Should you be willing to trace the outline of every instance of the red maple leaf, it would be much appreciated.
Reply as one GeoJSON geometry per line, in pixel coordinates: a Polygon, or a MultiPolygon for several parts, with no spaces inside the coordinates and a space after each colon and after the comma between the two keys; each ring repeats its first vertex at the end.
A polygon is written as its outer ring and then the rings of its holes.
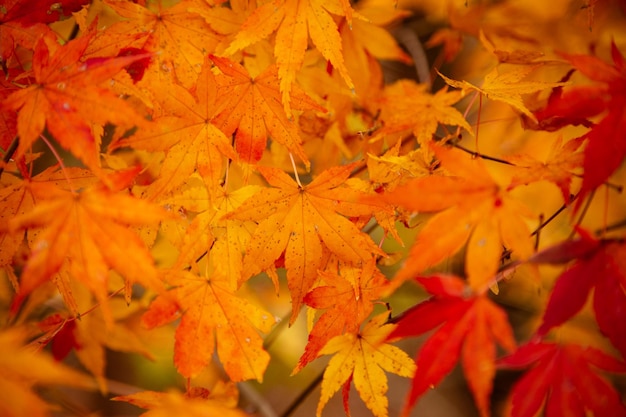
{"type": "MultiPolygon", "coordinates": [[[[568,125],[580,125],[591,126],[591,130],[584,135],[589,140],[584,155],[584,175],[580,193],[581,197],[585,196],[605,182],[621,164],[626,154],[626,143],[623,139],[623,132],[626,125],[626,60],[615,44],[611,43],[612,65],[597,57],[587,55],[561,54],[577,70],[591,80],[596,81],[599,85],[576,87],[565,92],[557,88],[551,96],[546,107],[533,113],[539,122],[537,128],[547,130],[555,130],[568,125]],[[591,123],[588,118],[605,113],[603,117],[595,124],[591,123]]],[[[577,203],[578,208],[585,198],[580,198],[577,203]]]]}
{"type": "MultiPolygon", "coordinates": [[[[544,314],[542,323],[537,332],[541,336],[545,335],[549,330],[564,323],[583,308],[592,289],[595,289],[593,293],[593,308],[599,328],[622,353],[626,357],[626,273],[626,244],[618,240],[596,240],[587,234],[583,238],[574,242],[567,243],[566,252],[576,251],[580,256],[575,263],[559,276],[553,289],[544,314]]],[[[552,253],[558,253],[558,247],[551,249],[552,253]]]]}
{"type": "Polygon", "coordinates": [[[581,417],[588,415],[585,410],[591,411],[594,416],[626,416],[626,409],[621,402],[619,394],[607,380],[596,372],[595,368],[611,372],[626,372],[626,364],[597,349],[590,347],[584,348],[576,344],[560,344],[541,342],[532,342],[520,347],[515,353],[498,361],[499,367],[515,369],[535,365],[521,377],[514,386],[510,399],[510,417],[535,417],[545,402],[545,416],[550,417],[562,416],[581,417]]]}
{"type": "Polygon", "coordinates": [[[403,415],[406,416],[419,397],[423,395],[429,388],[438,384],[454,367],[460,357],[465,375],[480,413],[483,417],[489,415],[489,399],[492,389],[495,370],[496,342],[508,351],[514,351],[516,344],[505,313],[483,293],[474,295],[464,281],[454,276],[419,277],[415,279],[434,296],[405,312],[398,321],[398,325],[390,335],[389,339],[403,338],[422,334],[433,329],[438,328],[423,345],[416,358],[417,368],[403,415]]]}

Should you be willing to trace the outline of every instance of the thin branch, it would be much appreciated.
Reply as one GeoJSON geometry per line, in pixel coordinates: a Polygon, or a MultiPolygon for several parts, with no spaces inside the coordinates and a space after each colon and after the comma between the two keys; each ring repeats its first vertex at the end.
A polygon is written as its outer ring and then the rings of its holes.
{"type": "Polygon", "coordinates": [[[576,194],[570,198],[570,202],[569,203],[565,203],[558,209],[547,219],[540,224],[531,234],[531,236],[535,236],[536,235],[546,226],[551,222],[561,213],[573,202],[578,198],[579,194],[578,192],[577,194],[576,194]]]}
{"type": "Polygon", "coordinates": [[[403,25],[394,31],[394,34],[397,39],[406,49],[411,56],[413,60],[416,72],[417,78],[419,82],[426,85],[429,90],[431,87],[431,72],[429,66],[427,57],[421,42],[415,31],[408,27],[403,25]]]}
{"type": "Polygon", "coordinates": [[[282,413],[280,417],[288,417],[292,415],[303,402],[317,387],[321,382],[323,378],[324,372],[323,370],[319,375],[314,378],[304,390],[295,398],[287,409],[282,413]]]}
{"type": "Polygon", "coordinates": [[[512,166],[516,166],[515,164],[509,161],[495,157],[489,156],[490,155],[485,155],[475,151],[468,149],[457,143],[451,142],[452,146],[465,152],[473,156],[474,157],[479,157],[483,159],[503,164],[512,166]]]}
{"type": "Polygon", "coordinates": [[[626,228],[626,219],[623,219],[615,223],[611,224],[610,224],[600,229],[595,230],[594,233],[596,235],[600,235],[604,233],[608,232],[622,228],[626,228]]]}
{"type": "Polygon", "coordinates": [[[3,158],[3,163],[0,167],[0,177],[4,171],[4,169],[5,165],[9,163],[16,151],[19,145],[19,136],[15,136],[11,143],[10,144],[3,158]]]}

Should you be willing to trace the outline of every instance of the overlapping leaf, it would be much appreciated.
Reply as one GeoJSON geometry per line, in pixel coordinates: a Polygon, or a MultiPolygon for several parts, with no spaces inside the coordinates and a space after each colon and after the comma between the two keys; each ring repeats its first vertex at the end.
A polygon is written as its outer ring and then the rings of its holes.
{"type": "Polygon", "coordinates": [[[375,317],[364,326],[363,330],[357,333],[348,333],[335,337],[329,341],[318,354],[323,355],[334,354],[324,373],[321,388],[321,395],[317,410],[318,417],[322,414],[323,409],[330,398],[343,386],[343,401],[346,414],[349,415],[348,397],[351,382],[353,382],[361,398],[376,417],[384,417],[388,416],[387,379],[383,370],[405,377],[411,377],[415,371],[415,364],[405,352],[395,346],[385,343],[385,339],[394,329],[395,325],[386,323],[388,316],[387,312],[375,317]]]}
{"type": "Polygon", "coordinates": [[[437,328],[420,349],[416,361],[417,367],[403,415],[406,416],[419,398],[430,388],[438,384],[453,368],[460,358],[464,372],[481,416],[485,417],[490,414],[489,398],[493,387],[493,379],[495,375],[496,342],[508,351],[514,351],[516,344],[505,312],[484,295],[470,295],[471,291],[462,280],[453,276],[433,276],[416,279],[433,297],[408,310],[397,321],[397,327],[389,334],[389,339],[402,338],[419,335],[437,328]]]}
{"type": "Polygon", "coordinates": [[[353,165],[345,165],[324,171],[308,185],[301,186],[284,172],[275,168],[258,167],[259,171],[273,188],[264,189],[247,200],[227,217],[243,220],[252,220],[260,223],[251,238],[244,259],[242,275],[244,279],[267,269],[284,253],[288,284],[292,299],[292,323],[297,316],[304,297],[311,289],[321,265],[324,246],[343,261],[355,264],[369,261],[372,255],[382,253],[369,236],[360,231],[346,216],[361,216],[370,215],[381,208],[380,204],[371,205],[357,202],[365,194],[342,185],[350,175],[353,165]]]}

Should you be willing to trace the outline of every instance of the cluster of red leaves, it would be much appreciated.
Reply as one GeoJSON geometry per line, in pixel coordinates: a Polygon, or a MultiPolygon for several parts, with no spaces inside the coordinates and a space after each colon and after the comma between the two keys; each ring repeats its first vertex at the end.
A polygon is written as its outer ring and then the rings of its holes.
{"type": "Polygon", "coordinates": [[[145,408],[147,416],[220,414],[240,417],[234,381],[262,380],[271,358],[261,334],[271,332],[276,320],[267,307],[247,295],[251,278],[265,273],[280,290],[279,269],[284,269],[291,306],[289,324],[295,323],[304,307],[314,312],[307,342],[294,374],[322,355],[332,355],[322,381],[317,416],[340,388],[348,416],[351,384],[376,417],[388,416],[386,371],[412,379],[404,416],[460,362],[480,416],[489,417],[494,380],[498,369],[530,368],[513,386],[507,413],[514,417],[533,417],[543,407],[547,416],[626,415],[620,394],[602,372],[626,372],[626,254],[623,234],[609,237],[605,232],[623,226],[624,218],[593,236],[571,219],[550,246],[534,236],[552,225],[547,221],[531,234],[531,225],[541,218],[525,192],[551,182],[563,207],[584,215],[583,205],[614,176],[626,156],[626,61],[617,41],[610,42],[610,63],[592,54],[555,53],[555,59],[542,59],[540,33],[524,34],[506,26],[520,11],[511,2],[450,8],[447,28],[435,33],[428,45],[444,44],[445,60],[453,60],[466,35],[479,39],[493,64],[478,84],[440,76],[448,86],[435,91],[409,78],[385,85],[379,59],[411,62],[383,26],[409,15],[387,0],[365,0],[353,7],[348,0],[136,1],[10,1],[0,7],[0,145],[5,155],[0,167],[0,265],[15,290],[3,311],[11,328],[0,331],[0,346],[15,357],[1,360],[2,392],[25,401],[0,401],[2,415],[48,415],[46,405],[32,393],[33,384],[65,383],[87,387],[86,379],[36,353],[30,370],[24,350],[23,324],[36,323],[40,333],[31,346],[48,346],[58,362],[72,352],[106,392],[105,349],[152,354],[139,335],[146,330],[175,323],[173,361],[179,373],[189,380],[186,394],[147,392],[115,398],[145,408]],[[506,277],[522,282],[512,271],[526,268],[537,278],[546,264],[565,266],[549,294],[541,324],[533,333],[515,335],[496,291],[506,277]],[[528,132],[555,135],[546,156],[534,151],[506,152],[497,135],[479,134],[483,103],[523,123],[528,132]],[[388,280],[381,266],[394,260],[366,226],[374,223],[399,242],[405,240],[396,225],[410,225],[415,212],[423,222],[400,269],[388,280]],[[589,297],[605,349],[561,338],[558,332],[582,311],[589,297]],[[418,282],[431,296],[396,317],[375,307],[394,299],[407,281],[418,282]],[[211,363],[216,352],[230,381],[207,389],[191,384],[211,363]],[[392,342],[430,333],[414,361],[392,342]],[[425,275],[460,253],[465,277],[448,274],[425,275]],[[49,24],[68,18],[78,31],[65,41],[49,24]],[[468,150],[460,132],[496,151],[491,157],[468,150]],[[65,304],[43,318],[40,308],[59,293],[65,304]],[[468,94],[473,97],[464,114],[456,108],[468,94]],[[134,283],[142,286],[146,298],[132,297],[134,283]],[[168,247],[167,259],[155,259],[158,247],[168,247]],[[480,103],[474,130],[469,112],[480,103]],[[566,237],[576,229],[581,238],[566,237]]]}

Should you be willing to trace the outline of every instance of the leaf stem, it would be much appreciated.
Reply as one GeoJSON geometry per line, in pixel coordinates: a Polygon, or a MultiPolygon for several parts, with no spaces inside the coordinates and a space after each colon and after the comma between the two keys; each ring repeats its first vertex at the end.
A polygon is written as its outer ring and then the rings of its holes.
{"type": "Polygon", "coordinates": [[[295,161],[291,152],[289,154],[293,169],[295,178],[299,188],[303,188],[303,187],[299,178],[295,161]]]}
{"type": "Polygon", "coordinates": [[[55,158],[58,162],[65,179],[69,186],[72,194],[77,194],[76,190],[74,186],[67,173],[66,168],[64,164],[62,159],[54,147],[46,137],[42,134],[40,134],[40,138],[48,147],[51,151],[55,158]]]}

